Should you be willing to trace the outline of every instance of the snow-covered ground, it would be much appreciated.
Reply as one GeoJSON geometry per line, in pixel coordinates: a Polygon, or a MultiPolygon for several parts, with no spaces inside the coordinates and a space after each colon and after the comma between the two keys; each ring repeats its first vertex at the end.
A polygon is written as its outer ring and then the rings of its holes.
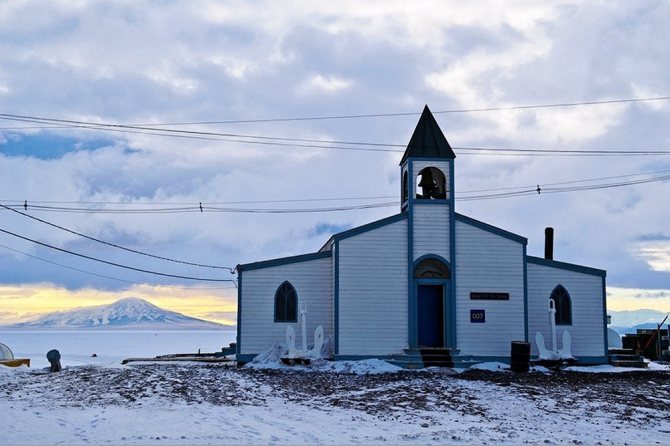
{"type": "Polygon", "coordinates": [[[226,366],[179,363],[68,367],[58,374],[40,370],[0,368],[0,430],[3,444],[338,444],[493,444],[667,444],[670,437],[670,369],[666,366],[649,371],[621,373],[536,372],[516,375],[498,364],[481,365],[480,370],[455,371],[434,369],[414,372],[398,371],[382,361],[326,363],[313,368],[293,368],[274,365],[238,368],[226,366]]]}
{"type": "Polygon", "coordinates": [[[229,330],[198,331],[175,330],[30,330],[12,330],[0,330],[0,342],[9,346],[16,357],[30,358],[32,368],[41,368],[49,366],[45,353],[52,349],[60,350],[62,366],[99,365],[107,366],[119,364],[123,358],[135,357],[153,357],[159,355],[174,353],[194,353],[199,349],[203,352],[215,352],[235,341],[236,332],[229,330]]]}

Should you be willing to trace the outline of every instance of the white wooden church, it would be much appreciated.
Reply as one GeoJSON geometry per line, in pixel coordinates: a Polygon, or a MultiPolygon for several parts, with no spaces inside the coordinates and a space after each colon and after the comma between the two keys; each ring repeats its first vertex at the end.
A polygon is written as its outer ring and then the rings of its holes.
{"type": "Polygon", "coordinates": [[[456,212],[454,174],[456,156],[427,106],[423,112],[400,163],[401,189],[401,208],[398,214],[333,235],[318,252],[239,265],[237,359],[244,364],[276,342],[284,343],[287,324],[299,328],[299,308],[304,302],[308,312],[308,334],[321,324],[332,343],[333,359],[379,358],[410,366],[419,366],[427,348],[448,350],[455,364],[495,360],[509,362],[511,341],[531,341],[533,356],[538,352],[534,339],[538,331],[547,339],[551,338],[548,306],[555,306],[555,324],[559,332],[568,331],[572,341],[572,354],[580,364],[607,363],[607,340],[605,271],[551,259],[553,233],[543,258],[528,256],[526,238],[456,212]]]}

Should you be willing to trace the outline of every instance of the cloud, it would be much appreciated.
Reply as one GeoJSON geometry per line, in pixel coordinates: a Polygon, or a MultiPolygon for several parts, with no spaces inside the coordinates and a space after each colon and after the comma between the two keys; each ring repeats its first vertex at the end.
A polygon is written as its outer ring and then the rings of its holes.
{"type": "Polygon", "coordinates": [[[670,236],[667,235],[659,232],[660,233],[644,234],[643,234],[637,237],[636,240],[642,242],[651,242],[666,241],[670,241],[670,236]]]}
{"type": "Polygon", "coordinates": [[[299,87],[299,92],[303,94],[323,93],[328,94],[333,94],[351,88],[352,84],[352,81],[347,80],[333,76],[329,76],[325,77],[319,74],[308,79],[304,84],[299,87]]]}
{"type": "Polygon", "coordinates": [[[652,270],[670,272],[670,242],[667,241],[663,242],[648,242],[640,244],[638,246],[634,251],[638,257],[648,263],[652,270]]]}
{"type": "MultiPolygon", "coordinates": [[[[571,1],[458,4],[447,8],[440,2],[346,2],[331,3],[289,2],[118,3],[8,2],[0,4],[0,91],[4,112],[98,122],[149,124],[374,113],[419,112],[426,102],[435,111],[488,106],[568,102],[666,94],[670,84],[661,64],[670,52],[670,43],[663,39],[670,7],[666,2],[612,2],[607,8],[571,1]]],[[[139,133],[101,132],[68,128],[1,131],[7,141],[0,146],[0,200],[80,207],[135,208],[182,207],[202,203],[221,208],[299,207],[295,204],[266,201],[398,195],[400,153],[323,150],[297,145],[246,144],[243,136],[209,139],[170,138],[139,133]]],[[[458,147],[599,149],[654,149],[670,141],[666,103],[648,103],[435,115],[456,153],[456,195],[463,191],[535,185],[670,169],[670,163],[662,157],[551,157],[466,155],[458,147]]],[[[544,226],[555,226],[557,259],[608,269],[608,283],[622,287],[661,290],[668,282],[664,253],[638,250],[665,246],[639,237],[664,234],[670,208],[658,204],[669,192],[667,183],[651,183],[634,187],[457,203],[457,211],[529,237],[529,254],[542,253],[544,226]]],[[[318,250],[329,234],[399,212],[396,207],[299,215],[215,212],[120,214],[30,211],[32,215],[114,243],[173,258],[226,266],[318,250]]],[[[181,129],[242,135],[396,144],[401,152],[416,124],[416,115],[389,118],[185,125],[181,129]]],[[[3,214],[2,228],[66,249],[124,264],[169,273],[228,278],[232,275],[123,253],[17,215],[3,214]]],[[[88,289],[123,294],[132,285],[73,271],[0,249],[0,283],[44,283],[73,292],[88,289]]],[[[132,282],[184,286],[191,282],[142,274],[69,256],[4,234],[0,244],[79,269],[132,282]]],[[[7,122],[2,125],[34,127],[39,124],[7,122]]],[[[101,301],[112,297],[90,294],[101,301]]]]}
{"type": "Polygon", "coordinates": [[[351,226],[347,224],[340,225],[336,225],[323,222],[317,224],[307,232],[309,237],[322,236],[329,236],[346,230],[351,228],[351,226]]]}

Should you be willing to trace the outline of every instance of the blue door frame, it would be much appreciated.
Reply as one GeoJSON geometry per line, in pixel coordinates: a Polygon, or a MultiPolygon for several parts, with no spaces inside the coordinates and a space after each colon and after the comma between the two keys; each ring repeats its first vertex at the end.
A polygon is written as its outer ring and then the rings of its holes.
{"type": "Polygon", "coordinates": [[[419,348],[443,348],[445,344],[444,329],[444,285],[421,284],[417,284],[417,315],[418,321],[417,325],[418,331],[417,336],[419,348]]]}
{"type": "Polygon", "coordinates": [[[451,284],[449,279],[440,279],[414,278],[414,284],[413,297],[416,310],[410,322],[410,348],[419,348],[419,333],[421,329],[419,322],[418,306],[419,290],[419,285],[436,285],[442,287],[442,328],[443,346],[446,348],[454,348],[454,343],[451,337],[452,330],[450,324],[454,323],[454,319],[450,313],[451,284]]]}

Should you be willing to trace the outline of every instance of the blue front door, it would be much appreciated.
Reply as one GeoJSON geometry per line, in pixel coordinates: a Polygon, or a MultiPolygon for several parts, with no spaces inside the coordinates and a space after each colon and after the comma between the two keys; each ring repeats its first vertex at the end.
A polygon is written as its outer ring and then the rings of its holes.
{"type": "Polygon", "coordinates": [[[418,341],[419,347],[444,347],[444,285],[418,285],[417,295],[418,305],[418,341]]]}

